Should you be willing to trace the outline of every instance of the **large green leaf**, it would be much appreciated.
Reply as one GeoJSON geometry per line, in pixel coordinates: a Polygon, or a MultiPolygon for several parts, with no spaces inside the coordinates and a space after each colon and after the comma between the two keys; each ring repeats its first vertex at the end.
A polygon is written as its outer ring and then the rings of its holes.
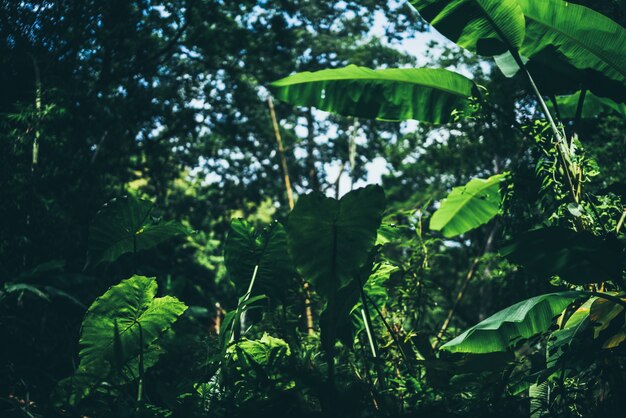
{"type": "Polygon", "coordinates": [[[613,237],[601,238],[586,231],[579,232],[559,227],[550,227],[530,231],[520,236],[517,240],[499,251],[511,261],[522,265],[530,271],[546,279],[552,276],[558,276],[569,283],[578,284],[597,283],[605,281],[622,279],[623,251],[618,240],[613,237]]]}
{"type": "Polygon", "coordinates": [[[520,48],[524,38],[525,22],[523,14],[517,0],[410,0],[411,4],[419,11],[420,15],[444,35],[460,46],[479,54],[490,56],[503,53],[511,48],[516,49],[520,48]]]}
{"type": "Polygon", "coordinates": [[[358,290],[354,278],[367,263],[371,263],[369,254],[375,243],[385,204],[384,192],[380,186],[370,186],[347,193],[340,201],[325,196],[319,192],[300,197],[289,217],[288,230],[289,246],[296,266],[301,275],[314,286],[317,291],[327,302],[320,321],[322,330],[322,342],[326,351],[332,355],[332,347],[336,338],[337,327],[347,318],[358,297],[358,290]]]}
{"type": "Polygon", "coordinates": [[[102,208],[96,215],[89,229],[89,262],[94,265],[103,262],[113,262],[124,254],[149,249],[164,241],[177,235],[182,235],[188,233],[188,228],[174,221],[163,221],[151,216],[154,205],[149,201],[129,196],[124,196],[113,200],[106,204],[102,208]]]}
{"type": "Polygon", "coordinates": [[[85,385],[94,386],[109,379],[117,383],[124,383],[139,376],[138,368],[140,354],[144,359],[143,366],[145,370],[155,363],[161,351],[156,342],[187,309],[186,305],[170,295],[156,299],[157,283],[155,279],[136,275],[112,287],[94,302],[88,310],[82,323],[80,341],[80,362],[75,374],[71,381],[75,389],[86,394],[85,385]]]}
{"type": "MultiPolygon", "coordinates": [[[[596,96],[593,93],[587,92],[584,97],[581,115],[581,119],[592,119],[606,113],[615,113],[626,118],[626,104],[616,102],[610,99],[596,96]]],[[[581,92],[579,91],[571,95],[556,97],[559,114],[562,120],[571,120],[575,119],[581,92]]],[[[548,102],[547,104],[550,110],[553,110],[552,103],[548,102]]]]}
{"type": "Polygon", "coordinates": [[[470,328],[452,340],[442,346],[441,349],[453,352],[476,353],[485,353],[505,351],[518,340],[525,339],[546,331],[552,325],[554,317],[581,294],[577,292],[562,292],[541,295],[523,301],[502,310],[476,325],[470,328]]]}
{"type": "Polygon", "coordinates": [[[301,275],[315,287],[318,293],[326,297],[338,288],[347,285],[358,270],[368,259],[369,252],[375,244],[377,229],[380,224],[385,204],[384,192],[380,186],[369,186],[349,192],[340,200],[333,199],[316,192],[300,197],[295,207],[289,216],[288,239],[294,262],[301,275]]]}
{"type": "Polygon", "coordinates": [[[253,340],[243,339],[228,347],[227,352],[231,357],[233,361],[240,362],[244,364],[251,361],[258,365],[267,366],[280,359],[291,355],[291,351],[289,345],[282,339],[273,337],[266,333],[258,340],[253,340]],[[244,358],[240,358],[239,353],[244,354],[244,358]]]}
{"type": "MultiPolygon", "coordinates": [[[[527,65],[544,94],[564,94],[571,93],[583,87],[602,97],[609,97],[621,103],[626,101],[626,30],[621,26],[607,17],[588,8],[560,0],[518,0],[526,19],[526,34],[522,47],[518,50],[522,56],[530,60],[527,65]]],[[[498,60],[498,65],[511,75],[518,68],[509,55],[498,60]]]]}
{"type": "Polygon", "coordinates": [[[278,297],[282,297],[294,276],[293,263],[288,253],[287,236],[283,226],[279,222],[274,222],[261,231],[256,231],[254,227],[243,219],[236,219],[231,222],[230,230],[226,241],[224,254],[226,267],[231,278],[241,294],[246,292],[255,269],[257,268],[253,294],[263,293],[278,297]]]}
{"type": "Polygon", "coordinates": [[[319,109],[347,116],[395,121],[412,119],[436,123],[444,123],[450,120],[453,110],[462,108],[466,105],[467,99],[476,93],[474,82],[462,75],[443,69],[387,69],[377,70],[351,65],[343,68],[299,73],[272,83],[272,90],[277,98],[295,105],[315,107],[319,109]]]}
{"type": "Polygon", "coordinates": [[[464,233],[486,223],[499,213],[501,203],[500,184],[507,175],[499,174],[486,179],[473,179],[464,186],[454,188],[441,204],[430,220],[430,229],[442,232],[445,237],[453,237],[464,233]]]}

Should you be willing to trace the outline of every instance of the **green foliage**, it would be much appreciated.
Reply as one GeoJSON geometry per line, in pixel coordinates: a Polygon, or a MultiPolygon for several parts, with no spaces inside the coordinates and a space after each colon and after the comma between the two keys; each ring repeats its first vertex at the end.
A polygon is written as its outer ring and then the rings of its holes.
{"type": "Polygon", "coordinates": [[[500,183],[506,178],[506,174],[499,174],[486,179],[473,179],[464,186],[454,188],[441,204],[430,220],[430,230],[441,231],[445,237],[449,238],[460,235],[488,222],[499,213],[502,199],[500,192],[500,183]]]}
{"type": "Polygon", "coordinates": [[[295,105],[309,106],[346,116],[393,121],[412,119],[434,123],[444,123],[450,120],[453,111],[466,107],[468,98],[477,92],[474,83],[464,76],[444,69],[393,69],[373,70],[352,65],[345,68],[295,74],[271,84],[274,92],[279,99],[295,105]]]}
{"type": "Polygon", "coordinates": [[[152,216],[154,205],[149,200],[138,199],[133,196],[124,196],[113,200],[105,205],[95,216],[89,230],[89,259],[91,264],[96,265],[102,262],[112,262],[118,259],[122,254],[133,253],[149,249],[175,236],[189,233],[189,229],[175,221],[163,221],[152,216]]]}
{"type": "Polygon", "coordinates": [[[280,223],[274,222],[258,233],[251,224],[241,218],[231,221],[230,230],[226,241],[224,253],[224,261],[230,277],[235,283],[240,294],[246,293],[252,277],[256,269],[255,287],[253,294],[265,293],[282,299],[286,290],[294,283],[294,277],[293,264],[288,252],[286,232],[280,223]]]}
{"type": "MultiPolygon", "coordinates": [[[[584,97],[580,117],[583,119],[589,119],[596,118],[605,113],[609,113],[613,112],[626,118],[626,104],[622,103],[617,103],[610,99],[597,96],[591,93],[587,92],[584,97]]],[[[573,94],[565,96],[557,96],[558,114],[562,120],[575,120],[580,100],[581,91],[579,91],[573,94]]],[[[555,111],[552,104],[548,104],[551,111],[555,111]]]]}
{"type": "Polygon", "coordinates": [[[312,193],[301,197],[289,217],[288,232],[289,247],[296,266],[301,275],[314,286],[321,295],[328,297],[338,289],[350,283],[358,269],[362,267],[368,259],[369,251],[373,248],[385,205],[384,191],[378,186],[370,186],[355,190],[347,194],[339,200],[329,198],[319,193],[312,193]]]}
{"type": "Polygon", "coordinates": [[[112,287],[90,306],[82,323],[80,341],[80,363],[74,376],[65,381],[63,390],[70,391],[73,402],[78,401],[108,379],[117,384],[127,383],[140,377],[144,371],[154,365],[163,349],[158,344],[158,340],[186,310],[187,306],[174,297],[168,296],[156,298],[157,284],[155,279],[136,275],[112,287]]]}
{"type": "Polygon", "coordinates": [[[288,344],[282,339],[273,337],[266,333],[258,340],[251,340],[243,339],[228,348],[228,352],[232,357],[233,361],[249,365],[251,364],[263,366],[268,366],[277,361],[282,361],[284,356],[290,356],[291,352],[288,344]]]}
{"type": "Polygon", "coordinates": [[[305,280],[309,281],[326,301],[322,331],[322,342],[328,352],[332,353],[336,337],[336,329],[341,318],[347,317],[358,296],[358,285],[355,280],[355,276],[368,261],[370,251],[374,245],[385,205],[384,191],[378,186],[369,186],[365,188],[354,190],[338,200],[326,197],[319,193],[313,193],[300,198],[289,217],[288,230],[289,247],[297,269],[305,280]]]}
{"type": "Polygon", "coordinates": [[[490,56],[500,54],[512,48],[517,49],[521,47],[525,31],[525,22],[521,7],[517,0],[410,0],[411,4],[417,9],[422,17],[430,23],[439,31],[458,45],[478,54],[490,56]]]}
{"type": "Polygon", "coordinates": [[[0,359],[0,416],[230,417],[269,416],[511,416],[536,416],[608,416],[623,409],[626,327],[624,288],[624,195],[608,185],[624,183],[624,15],[619,2],[512,0],[413,0],[415,9],[457,45],[428,42],[424,58],[410,56],[404,42],[424,26],[406,2],[289,0],[277,2],[207,0],[148,2],[48,2],[28,1],[0,3],[0,79],[5,87],[0,100],[0,198],[0,340],[4,342],[0,359]],[[376,172],[368,163],[384,163],[383,184],[341,194],[376,172]],[[166,297],[156,298],[156,280],[136,275],[104,292],[118,277],[127,277],[131,269],[159,277],[166,297]],[[492,56],[510,77],[524,64],[523,76],[508,80],[471,52],[492,56]],[[292,73],[269,88],[276,97],[305,109],[267,102],[269,82],[292,73]],[[118,197],[93,217],[102,201],[126,192],[149,198],[118,197]],[[284,192],[296,194],[297,205],[289,215],[284,192]],[[166,240],[192,229],[200,231],[184,241],[166,240]],[[154,201],[160,210],[168,222],[155,218],[154,201]],[[119,259],[133,252],[132,264],[119,259]],[[412,119],[421,123],[388,123],[412,119]]]}
{"type": "MultiPolygon", "coordinates": [[[[523,44],[519,50],[522,58],[545,94],[565,94],[572,93],[583,87],[602,97],[608,97],[620,103],[626,101],[626,90],[624,86],[626,79],[624,56],[622,52],[626,43],[626,30],[621,26],[607,17],[586,7],[568,3],[560,0],[548,0],[544,2],[532,0],[519,0],[526,22],[526,33],[523,44]]],[[[509,52],[495,60],[505,75],[510,77],[517,73],[520,68],[509,52]]]]}
{"type": "Polygon", "coordinates": [[[610,236],[605,238],[598,237],[587,231],[578,232],[560,227],[551,227],[533,230],[524,234],[514,242],[502,249],[501,253],[515,263],[520,264],[545,280],[553,276],[557,276],[570,283],[578,284],[597,283],[605,281],[621,281],[623,266],[623,250],[620,243],[615,238],[610,236]]]}
{"type": "Polygon", "coordinates": [[[520,53],[531,60],[547,49],[580,71],[584,86],[583,73],[591,83],[595,77],[601,76],[619,83],[623,86],[626,81],[626,59],[623,53],[626,42],[626,29],[605,16],[585,7],[556,0],[537,1],[533,0],[518,0],[526,19],[526,34],[520,53]]]}
{"type": "Polygon", "coordinates": [[[581,295],[577,292],[562,292],[542,295],[531,298],[513,305],[500,311],[467,330],[441,347],[444,351],[478,354],[505,351],[521,339],[526,339],[548,330],[553,323],[555,317],[567,306],[581,295]]]}

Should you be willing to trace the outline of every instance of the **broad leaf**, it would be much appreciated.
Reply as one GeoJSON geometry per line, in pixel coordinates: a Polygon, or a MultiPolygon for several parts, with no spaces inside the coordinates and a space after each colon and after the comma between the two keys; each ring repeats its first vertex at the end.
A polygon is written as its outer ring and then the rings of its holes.
{"type": "MultiPolygon", "coordinates": [[[[604,298],[598,297],[591,307],[589,316],[594,324],[594,339],[602,338],[602,348],[609,349],[617,347],[626,339],[626,322],[624,316],[624,307],[614,301],[604,298]]],[[[622,301],[626,302],[623,294],[611,293],[612,296],[619,297],[622,301]]]]}
{"type": "Polygon", "coordinates": [[[241,294],[247,292],[254,270],[258,266],[254,285],[253,294],[264,293],[281,298],[294,276],[293,264],[288,252],[286,232],[280,223],[274,222],[262,231],[258,231],[244,219],[236,219],[231,222],[230,230],[226,241],[224,254],[226,267],[231,278],[241,294]]]}
{"type": "MultiPolygon", "coordinates": [[[[626,101],[626,30],[621,26],[607,17],[588,8],[560,0],[518,0],[526,19],[526,35],[519,53],[530,61],[526,64],[544,94],[563,94],[572,93],[582,87],[587,88],[599,96],[608,97],[621,103],[626,101]]],[[[515,72],[517,66],[509,55],[497,60],[498,65],[509,75],[515,72]]]]}
{"type": "Polygon", "coordinates": [[[102,208],[96,215],[89,229],[89,262],[94,265],[103,262],[112,262],[118,259],[121,255],[149,249],[166,240],[178,235],[188,234],[188,228],[174,221],[163,221],[152,217],[153,204],[149,201],[129,196],[124,196],[113,200],[106,204],[102,208]]]}
{"type": "Polygon", "coordinates": [[[505,351],[520,339],[526,339],[543,332],[547,331],[552,324],[554,319],[563,309],[581,295],[577,292],[563,292],[540,295],[518,303],[502,310],[476,325],[470,328],[452,340],[442,346],[441,349],[453,352],[476,353],[485,353],[505,351]]]}
{"type": "Polygon", "coordinates": [[[521,47],[524,36],[525,25],[524,16],[517,0],[411,0],[410,3],[419,11],[420,15],[444,35],[460,46],[481,55],[486,55],[490,56],[503,53],[511,48],[516,49],[521,47]]]}
{"type": "Polygon", "coordinates": [[[349,283],[357,271],[368,259],[369,252],[374,245],[385,205],[384,194],[380,186],[369,186],[349,192],[340,200],[333,199],[316,192],[300,197],[289,217],[288,241],[295,265],[303,277],[313,285],[320,294],[326,297],[337,289],[349,283]]]}
{"type": "Polygon", "coordinates": [[[273,337],[265,333],[259,340],[253,340],[243,339],[227,349],[227,353],[232,356],[233,361],[245,363],[252,360],[256,365],[269,366],[278,360],[291,355],[291,351],[289,345],[282,339],[273,337]],[[239,353],[243,353],[245,358],[239,358],[239,353]]]}
{"type": "Polygon", "coordinates": [[[412,119],[434,123],[444,123],[450,120],[451,115],[455,109],[461,109],[466,105],[467,99],[476,93],[474,82],[462,75],[443,69],[387,69],[377,70],[351,65],[343,68],[299,73],[272,83],[272,90],[279,99],[295,105],[304,106],[312,106],[322,110],[347,116],[396,121],[412,119]]]}
{"type": "Polygon", "coordinates": [[[378,186],[370,186],[347,193],[340,201],[325,196],[319,192],[300,197],[289,217],[288,238],[290,249],[296,266],[301,275],[314,286],[317,291],[327,302],[320,321],[322,329],[322,342],[327,352],[332,354],[337,328],[348,316],[358,297],[358,290],[354,278],[366,264],[371,268],[370,253],[375,243],[385,204],[385,198],[382,188],[378,186]]]}
{"type": "Polygon", "coordinates": [[[488,222],[500,212],[501,199],[500,184],[507,175],[499,174],[486,179],[473,179],[464,186],[454,188],[441,204],[430,220],[430,230],[442,231],[444,236],[449,238],[462,234],[488,222]]]}
{"type": "MultiPolygon", "coordinates": [[[[626,104],[616,102],[610,99],[596,96],[593,93],[587,92],[584,97],[581,115],[581,119],[592,119],[606,113],[614,113],[626,118],[626,104]]],[[[562,120],[574,120],[577,112],[581,92],[579,91],[571,95],[556,97],[559,114],[562,120]]],[[[548,102],[547,104],[550,110],[554,111],[552,103],[548,102]]]]}
{"type": "Polygon", "coordinates": [[[155,279],[136,275],[112,287],[94,302],[88,310],[82,323],[80,341],[80,362],[72,382],[75,390],[88,393],[84,385],[95,386],[109,378],[118,383],[123,383],[138,377],[138,364],[140,355],[143,355],[145,369],[155,364],[161,351],[156,342],[187,309],[186,305],[170,295],[156,299],[157,284],[155,279]],[[76,387],[76,382],[80,382],[82,387],[76,387]]]}
{"type": "Polygon", "coordinates": [[[586,231],[579,232],[559,227],[550,227],[530,231],[524,234],[513,243],[504,248],[499,252],[513,262],[522,265],[530,271],[542,277],[547,279],[553,276],[558,276],[569,283],[578,284],[596,283],[613,280],[619,280],[622,274],[623,252],[619,241],[614,237],[600,238],[586,231]]]}

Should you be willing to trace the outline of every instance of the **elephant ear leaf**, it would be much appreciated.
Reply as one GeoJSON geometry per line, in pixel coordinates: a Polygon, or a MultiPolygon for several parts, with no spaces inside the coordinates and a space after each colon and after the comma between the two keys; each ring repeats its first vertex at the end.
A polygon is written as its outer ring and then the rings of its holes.
{"type": "Polygon", "coordinates": [[[341,200],[329,198],[320,193],[315,192],[301,197],[289,217],[288,238],[290,250],[296,267],[302,276],[313,285],[320,294],[326,297],[335,290],[348,284],[353,278],[358,269],[368,261],[369,253],[375,243],[385,204],[384,192],[380,186],[370,186],[347,193],[341,200]]]}
{"type": "Polygon", "coordinates": [[[274,222],[261,231],[257,231],[251,224],[242,219],[236,219],[231,222],[230,229],[226,242],[224,254],[226,267],[230,277],[241,294],[245,293],[256,269],[255,287],[258,291],[253,290],[253,294],[263,293],[280,298],[282,297],[294,275],[293,263],[288,253],[287,236],[284,228],[279,222],[274,222]]]}
{"type": "Polygon", "coordinates": [[[112,287],[94,302],[87,311],[81,327],[79,365],[74,376],[61,383],[73,392],[74,402],[78,401],[103,382],[110,381],[119,384],[127,383],[139,377],[140,360],[143,360],[143,370],[147,369],[155,364],[162,349],[157,343],[162,336],[186,310],[187,306],[176,298],[169,296],[156,298],[157,284],[155,279],[136,275],[112,287]]]}
{"type": "Polygon", "coordinates": [[[173,221],[164,221],[152,217],[153,203],[147,200],[139,199],[132,196],[125,196],[111,200],[106,204],[102,208],[96,215],[90,227],[88,248],[89,256],[89,264],[97,265],[102,262],[112,262],[118,259],[121,255],[149,249],[175,236],[189,233],[188,228],[181,224],[173,221]]]}
{"type": "Polygon", "coordinates": [[[319,192],[300,197],[289,217],[288,230],[289,247],[296,267],[305,280],[309,281],[326,302],[320,321],[322,331],[321,340],[326,351],[332,355],[334,343],[337,337],[338,328],[348,320],[350,311],[358,299],[358,285],[354,278],[361,268],[371,268],[370,253],[376,242],[377,232],[385,206],[385,197],[381,186],[370,186],[347,193],[341,200],[330,199],[319,192]]]}
{"type": "Polygon", "coordinates": [[[449,238],[460,235],[488,222],[500,212],[501,201],[500,184],[507,174],[499,174],[486,179],[473,179],[464,186],[454,188],[441,204],[430,220],[430,230],[442,231],[445,237],[449,238]]]}
{"type": "Polygon", "coordinates": [[[502,310],[467,330],[452,340],[443,345],[441,349],[451,352],[468,353],[473,353],[477,354],[506,351],[516,342],[521,339],[526,339],[548,330],[552,324],[554,318],[567,306],[580,296],[580,292],[561,292],[537,296],[518,303],[502,310]]]}
{"type": "Polygon", "coordinates": [[[521,47],[524,38],[525,28],[525,19],[517,0],[411,0],[410,2],[420,15],[440,32],[458,45],[481,55],[491,56],[504,53],[512,48],[517,49],[521,47]]]}
{"type": "Polygon", "coordinates": [[[474,95],[478,94],[474,82],[462,75],[448,70],[424,68],[410,69],[385,69],[377,70],[351,65],[344,68],[298,73],[272,83],[271,88],[277,98],[294,105],[303,106],[312,106],[322,110],[346,116],[393,121],[416,120],[434,123],[444,123],[450,120],[454,110],[464,108],[467,104],[467,99],[474,95]]]}

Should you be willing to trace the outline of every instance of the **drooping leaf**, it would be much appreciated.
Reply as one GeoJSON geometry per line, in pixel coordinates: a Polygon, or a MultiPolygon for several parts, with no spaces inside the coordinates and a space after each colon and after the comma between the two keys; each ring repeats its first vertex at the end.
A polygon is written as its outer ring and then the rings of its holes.
{"type": "Polygon", "coordinates": [[[295,264],[302,277],[313,285],[317,291],[327,302],[320,321],[322,329],[322,341],[327,352],[331,352],[336,336],[338,324],[347,318],[358,297],[358,287],[354,283],[354,277],[370,258],[370,252],[374,245],[385,205],[384,193],[380,186],[370,186],[347,193],[340,201],[325,196],[320,193],[313,193],[301,197],[289,217],[288,236],[289,247],[295,264]]]}
{"type": "Polygon", "coordinates": [[[523,265],[527,269],[540,276],[547,279],[555,275],[568,282],[575,284],[597,283],[607,281],[620,279],[622,273],[623,251],[619,242],[615,237],[600,238],[586,231],[578,232],[560,227],[549,227],[530,231],[524,234],[511,244],[499,251],[512,262],[523,265]]]}
{"type": "MultiPolygon", "coordinates": [[[[624,307],[616,302],[602,298],[595,298],[590,310],[590,317],[594,324],[594,337],[597,338],[601,332],[608,328],[611,321],[624,311],[624,307]]],[[[612,292],[612,295],[618,297],[618,294],[612,292]]],[[[622,297],[622,300],[626,302],[626,299],[622,297]]]]}
{"type": "MultiPolygon", "coordinates": [[[[593,93],[587,92],[584,97],[581,115],[581,119],[592,119],[606,113],[614,113],[626,118],[626,104],[622,103],[617,103],[610,99],[596,96],[593,93]]],[[[556,97],[559,114],[562,120],[571,120],[575,119],[581,92],[579,91],[571,95],[556,97]]],[[[550,110],[554,111],[552,103],[548,102],[547,104],[550,110]]]]}
{"type": "Polygon", "coordinates": [[[453,110],[464,108],[468,98],[477,93],[474,83],[463,75],[443,69],[387,69],[377,70],[351,65],[344,68],[298,73],[272,83],[272,90],[278,99],[298,106],[312,106],[322,110],[347,116],[395,121],[412,119],[434,123],[444,123],[449,121],[453,110]]]}
{"type": "Polygon", "coordinates": [[[513,344],[521,339],[526,339],[548,330],[554,319],[560,312],[581,294],[577,292],[562,292],[541,295],[523,301],[502,310],[467,330],[452,340],[443,345],[440,349],[452,352],[477,353],[485,353],[505,351],[513,344]]]}
{"type": "MultiPolygon", "coordinates": [[[[602,338],[602,348],[609,349],[616,348],[626,340],[626,320],[624,314],[624,309],[623,305],[611,300],[604,298],[598,297],[595,302],[591,307],[589,318],[594,322],[594,339],[602,338]]],[[[623,294],[612,292],[611,295],[617,297],[626,302],[623,294]]]]}
{"type": "MultiPolygon", "coordinates": [[[[519,50],[520,54],[528,60],[527,66],[544,94],[570,94],[583,87],[602,97],[608,97],[620,103],[626,102],[626,34],[626,30],[621,26],[607,17],[588,8],[560,0],[519,0],[526,22],[526,35],[522,46],[519,50]]],[[[496,61],[502,70],[509,75],[515,73],[517,67],[509,54],[496,61]]]]}
{"type": "Polygon", "coordinates": [[[255,267],[258,266],[254,285],[253,294],[264,293],[281,298],[294,276],[293,263],[288,253],[287,236],[283,226],[279,222],[274,222],[261,231],[256,231],[254,227],[243,219],[236,219],[231,222],[230,230],[226,241],[224,255],[226,267],[231,278],[236,285],[240,294],[247,292],[255,267]]]}
{"type": "Polygon", "coordinates": [[[161,349],[156,343],[186,309],[186,305],[170,295],[156,299],[157,284],[155,279],[136,275],[112,287],[93,303],[88,310],[82,323],[80,341],[80,363],[72,380],[74,386],[79,382],[88,386],[75,387],[75,391],[84,394],[89,393],[89,386],[97,386],[101,382],[110,379],[118,383],[123,383],[138,376],[137,367],[140,354],[144,355],[144,370],[155,364],[161,349]]]}
{"type": "Polygon", "coordinates": [[[517,0],[411,0],[410,3],[419,11],[420,15],[445,36],[460,46],[478,54],[490,56],[500,54],[511,48],[516,49],[520,48],[524,39],[525,25],[524,16],[517,0]]]}
{"type": "Polygon", "coordinates": [[[499,174],[486,179],[473,179],[464,186],[454,188],[441,204],[430,220],[430,230],[442,231],[444,236],[449,238],[462,234],[488,222],[500,212],[501,199],[500,190],[500,184],[507,175],[499,174]]]}
{"type": "Polygon", "coordinates": [[[188,228],[181,224],[173,221],[162,221],[151,216],[154,205],[149,201],[129,196],[125,196],[111,200],[96,215],[89,229],[89,262],[94,265],[104,262],[112,262],[118,259],[121,255],[149,249],[164,241],[178,235],[188,234],[188,228]]]}

